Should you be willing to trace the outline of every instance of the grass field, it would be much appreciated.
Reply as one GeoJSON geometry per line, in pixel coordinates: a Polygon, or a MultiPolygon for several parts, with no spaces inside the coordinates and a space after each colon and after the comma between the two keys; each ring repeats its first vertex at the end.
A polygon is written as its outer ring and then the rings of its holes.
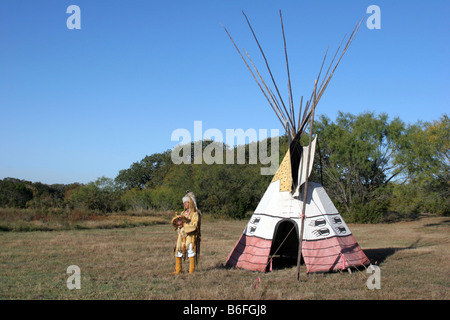
{"type": "Polygon", "coordinates": [[[370,225],[348,225],[373,264],[377,264],[381,271],[381,289],[369,290],[365,284],[370,275],[365,270],[327,274],[305,274],[306,268],[302,266],[301,282],[296,280],[296,266],[268,273],[260,273],[224,268],[225,259],[245,227],[247,221],[227,221],[204,218],[203,222],[200,265],[193,276],[186,273],[187,264],[183,265],[183,274],[176,276],[171,274],[174,268],[173,249],[175,234],[170,224],[150,223],[134,227],[21,232],[6,231],[0,232],[0,299],[186,299],[220,299],[224,300],[251,299],[447,299],[450,285],[450,239],[449,235],[450,219],[443,217],[423,217],[417,221],[370,225]],[[66,285],[67,277],[66,270],[69,265],[78,265],[81,271],[81,289],[69,290],[66,285]],[[257,277],[261,279],[259,286],[254,288],[257,277]]]}

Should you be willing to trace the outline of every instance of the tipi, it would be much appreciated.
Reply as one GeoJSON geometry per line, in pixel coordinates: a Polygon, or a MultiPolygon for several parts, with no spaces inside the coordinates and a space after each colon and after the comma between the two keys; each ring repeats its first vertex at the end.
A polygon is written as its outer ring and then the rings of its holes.
{"type": "MultiPolygon", "coordinates": [[[[308,272],[327,272],[365,265],[370,263],[324,189],[320,184],[308,181],[313,165],[317,136],[312,140],[314,111],[336,68],[355,35],[362,21],[354,29],[334,67],[333,63],[340,49],[340,45],[321,84],[317,87],[323,65],[315,82],[313,93],[302,114],[302,98],[300,103],[299,118],[297,124],[295,119],[286,47],[286,42],[284,41],[288,79],[289,99],[289,112],[285,106],[274,80],[265,56],[247,17],[244,15],[263,56],[280,100],[275,98],[273,91],[269,89],[247,53],[246,54],[261,82],[256,77],[226,29],[228,35],[286,130],[290,143],[290,147],[237,243],[228,256],[226,266],[265,272],[281,264],[297,264],[299,277],[299,268],[302,258],[306,266],[308,272]],[[309,146],[300,146],[300,138],[309,123],[309,146]]],[[[280,15],[283,37],[285,41],[282,16],[280,10],[280,15]]]]}
{"type": "Polygon", "coordinates": [[[320,184],[312,182],[307,183],[306,201],[303,193],[298,191],[292,194],[290,188],[292,183],[290,165],[290,152],[288,151],[285,157],[236,245],[228,256],[226,265],[256,271],[271,271],[272,265],[297,262],[299,252],[299,238],[303,227],[303,232],[301,253],[308,272],[324,272],[335,271],[368,264],[369,261],[330,199],[325,190],[320,184]],[[302,219],[302,211],[305,204],[304,219],[302,219]]]}

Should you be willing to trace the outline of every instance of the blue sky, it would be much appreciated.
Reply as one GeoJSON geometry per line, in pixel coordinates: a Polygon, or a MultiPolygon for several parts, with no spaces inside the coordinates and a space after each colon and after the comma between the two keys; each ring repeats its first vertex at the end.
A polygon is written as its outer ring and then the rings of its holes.
{"type": "Polygon", "coordinates": [[[218,0],[200,1],[118,1],[57,0],[49,1],[1,0],[0,8],[0,178],[11,177],[46,183],[86,183],[102,176],[114,178],[119,171],[148,155],[170,149],[178,142],[170,140],[172,132],[181,127],[193,132],[194,121],[201,120],[203,129],[216,128],[223,132],[227,129],[283,129],[222,28],[221,23],[226,26],[240,48],[244,47],[262,71],[264,66],[241,10],[247,14],[262,45],[283,95],[287,102],[285,62],[278,10],[282,9],[286,35],[295,105],[299,105],[300,95],[309,96],[327,46],[334,52],[345,33],[349,33],[361,18],[365,18],[357,36],[338,68],[316,111],[335,119],[338,110],[355,114],[365,111],[386,112],[392,118],[399,117],[407,123],[436,120],[449,110],[449,21],[450,1],[381,1],[377,0],[315,1],[218,0]],[[369,30],[366,26],[366,9],[373,3],[381,8],[381,30],[369,30]],[[81,30],[69,30],[65,24],[69,16],[65,9],[73,3],[81,8],[81,30]]]}

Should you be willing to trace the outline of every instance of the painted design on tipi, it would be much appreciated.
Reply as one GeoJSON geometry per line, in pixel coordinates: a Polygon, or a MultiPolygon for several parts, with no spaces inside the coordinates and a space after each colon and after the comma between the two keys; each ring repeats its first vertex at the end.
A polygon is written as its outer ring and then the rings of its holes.
{"type": "Polygon", "coordinates": [[[274,182],[278,180],[280,180],[280,191],[291,191],[293,180],[292,181],[291,165],[290,154],[289,150],[288,150],[284,158],[277,171],[272,180],[272,182],[274,182]]]}

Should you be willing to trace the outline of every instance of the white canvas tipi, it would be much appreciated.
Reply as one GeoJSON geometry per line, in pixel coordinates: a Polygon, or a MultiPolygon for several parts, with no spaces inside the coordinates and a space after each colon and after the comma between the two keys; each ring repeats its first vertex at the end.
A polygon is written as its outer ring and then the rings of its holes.
{"type": "Polygon", "coordinates": [[[239,240],[227,258],[227,266],[265,272],[281,265],[295,264],[298,259],[300,232],[304,223],[301,253],[308,272],[329,272],[369,264],[369,261],[330,199],[322,186],[318,183],[308,182],[304,219],[301,219],[304,200],[303,192],[290,193],[292,181],[290,166],[290,154],[289,150],[252,216],[239,240]]]}
{"type": "Polygon", "coordinates": [[[245,18],[263,57],[274,86],[278,95],[278,99],[267,85],[247,52],[245,52],[255,72],[251,68],[226,29],[227,34],[286,131],[290,142],[289,148],[280,166],[237,243],[230,253],[226,262],[227,266],[257,271],[269,271],[278,264],[287,263],[300,265],[302,258],[309,272],[328,272],[370,264],[369,260],[362,250],[322,186],[318,183],[308,182],[314,159],[316,139],[312,140],[314,115],[315,109],[338,65],[356,34],[362,21],[356,25],[338,59],[334,62],[340,50],[339,46],[320,85],[319,80],[327,54],[326,53],[310,98],[302,111],[303,96],[300,102],[297,122],[295,118],[283,22],[280,10],[280,16],[285,52],[288,79],[289,105],[285,106],[268,64],[267,60],[247,17],[244,12],[245,18]],[[310,126],[309,133],[309,146],[301,147],[300,138],[309,122],[310,126]]]}

